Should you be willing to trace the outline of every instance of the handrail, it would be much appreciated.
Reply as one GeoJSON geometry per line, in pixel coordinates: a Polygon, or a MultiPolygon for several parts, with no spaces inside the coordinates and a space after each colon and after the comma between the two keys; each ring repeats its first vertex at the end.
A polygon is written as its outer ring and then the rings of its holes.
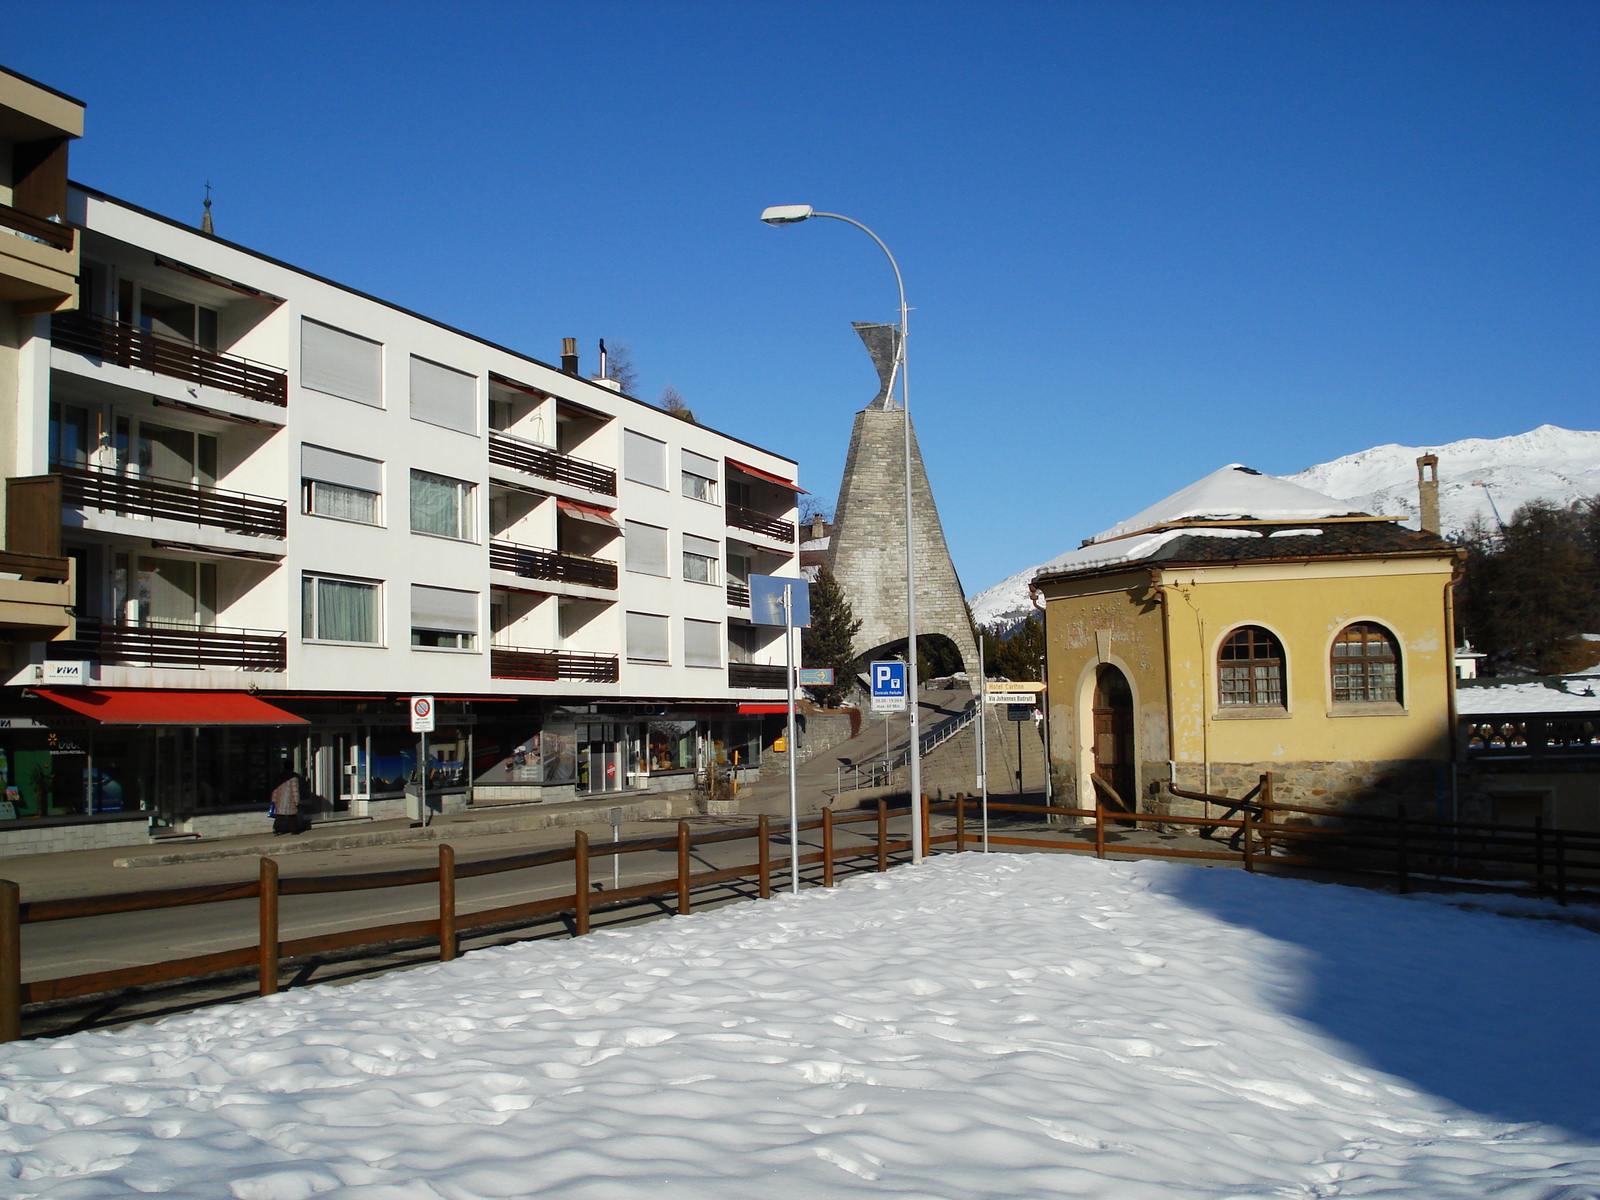
{"type": "MultiPolygon", "coordinates": [[[[867,782],[860,782],[859,772],[855,776],[855,782],[845,787],[842,766],[836,780],[836,794],[870,787],[887,786],[895,771],[908,765],[910,760],[910,745],[890,756],[873,761],[867,782]],[[877,782],[881,774],[883,782],[877,782]]],[[[933,749],[949,740],[973,722],[976,716],[979,697],[974,696],[961,711],[945,719],[919,736],[922,757],[926,757],[933,749]]]]}
{"type": "Polygon", "coordinates": [[[0,226],[43,242],[63,251],[71,251],[75,242],[76,230],[71,226],[42,218],[21,211],[9,205],[0,204],[0,226]]]}
{"type": "Polygon", "coordinates": [[[745,506],[730,503],[725,506],[727,526],[759,534],[781,542],[792,544],[796,539],[794,526],[788,522],[745,506]]]}
{"type": "Polygon", "coordinates": [[[104,662],[197,668],[218,667],[260,672],[280,672],[286,669],[286,636],[283,632],[214,626],[197,626],[121,621],[81,615],[76,619],[77,637],[70,642],[52,644],[56,652],[104,662]]]}
{"type": "Polygon", "coordinates": [[[603,495],[616,496],[616,472],[612,468],[495,430],[489,433],[489,458],[491,462],[539,477],[572,484],[603,495]]]}
{"type": "Polygon", "coordinates": [[[129,323],[78,310],[53,315],[51,341],[60,348],[98,358],[115,365],[146,370],[222,390],[279,407],[287,406],[288,393],[287,374],[284,369],[160,334],[129,323]]]}
{"type": "Polygon", "coordinates": [[[617,587],[618,571],[616,562],[502,541],[492,541],[490,545],[490,567],[530,578],[572,583],[612,590],[617,587]]]}
{"type": "Polygon", "coordinates": [[[500,646],[490,646],[490,674],[491,678],[540,681],[566,680],[586,682],[615,683],[618,679],[618,656],[603,653],[500,646]]]}
{"type": "Polygon", "coordinates": [[[62,477],[62,502],[68,506],[87,507],[118,513],[131,513],[221,529],[245,535],[281,540],[287,534],[287,506],[283,500],[157,476],[133,475],[102,467],[56,461],[51,464],[51,472],[62,477]]]}

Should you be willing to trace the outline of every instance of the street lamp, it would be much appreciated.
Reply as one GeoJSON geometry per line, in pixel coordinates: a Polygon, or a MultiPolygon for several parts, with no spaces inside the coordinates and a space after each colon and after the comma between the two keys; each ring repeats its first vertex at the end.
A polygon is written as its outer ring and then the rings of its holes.
{"type": "Polygon", "coordinates": [[[899,337],[886,396],[892,397],[897,376],[900,384],[903,420],[905,517],[906,531],[906,602],[908,635],[907,666],[909,701],[910,744],[908,753],[911,799],[911,843],[913,863],[921,863],[927,850],[923,843],[923,808],[921,783],[919,690],[916,624],[912,449],[906,350],[908,312],[900,268],[885,243],[867,226],[844,215],[815,211],[810,205],[781,205],[766,208],[759,219],[772,226],[795,224],[815,217],[840,220],[863,231],[883,250],[894,272],[899,296],[899,337]]]}

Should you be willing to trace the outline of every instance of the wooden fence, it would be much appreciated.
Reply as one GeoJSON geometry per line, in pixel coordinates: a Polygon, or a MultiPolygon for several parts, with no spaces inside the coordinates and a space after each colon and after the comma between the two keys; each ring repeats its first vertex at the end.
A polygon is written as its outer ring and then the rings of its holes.
{"type": "MultiPolygon", "coordinates": [[[[574,934],[587,934],[596,907],[675,894],[677,913],[689,913],[693,888],[755,877],[761,898],[770,897],[773,875],[789,870],[789,856],[772,856],[772,826],[765,815],[753,826],[697,834],[681,821],[675,835],[592,844],[580,828],[571,846],[457,865],[452,844],[440,843],[438,866],[354,875],[280,879],[277,861],[262,857],[258,880],[58,900],[22,902],[17,883],[0,879],[0,1043],[19,1038],[22,1005],[112,992],[124,988],[183,980],[256,966],[261,996],[278,991],[280,960],[355,947],[419,939],[438,940],[441,961],[457,957],[460,937],[465,931],[570,913],[574,934]],[[256,944],[164,962],[22,983],[20,931],[23,925],[121,913],[186,907],[249,899],[258,901],[259,928],[256,944]],[[428,918],[287,940],[280,938],[279,899],[286,895],[311,895],[419,885],[438,884],[438,915],[428,918]],[[465,913],[456,911],[457,880],[563,863],[573,863],[573,893],[465,913]],[[664,850],[676,852],[677,868],[673,877],[617,888],[590,885],[590,867],[594,858],[664,850]],[[757,840],[757,862],[695,873],[691,861],[694,847],[752,838],[757,840]]],[[[838,860],[875,855],[875,870],[887,871],[891,854],[909,849],[909,842],[889,840],[887,807],[880,802],[875,812],[836,814],[825,810],[820,818],[801,822],[801,832],[821,830],[822,850],[799,855],[800,866],[822,865],[824,887],[833,887],[838,860]],[[836,829],[861,822],[875,823],[870,846],[836,847],[836,829]]]]}

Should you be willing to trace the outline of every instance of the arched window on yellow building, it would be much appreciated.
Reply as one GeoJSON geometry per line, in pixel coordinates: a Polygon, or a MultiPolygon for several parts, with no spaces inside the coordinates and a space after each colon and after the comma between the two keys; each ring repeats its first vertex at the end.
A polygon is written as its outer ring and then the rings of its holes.
{"type": "Polygon", "coordinates": [[[1400,702],[1401,685],[1398,646],[1394,636],[1386,629],[1374,623],[1361,622],[1348,625],[1336,638],[1331,651],[1331,666],[1333,685],[1333,699],[1336,703],[1400,702]]]}
{"type": "Polygon", "coordinates": [[[1226,708],[1247,706],[1262,707],[1283,707],[1285,658],[1281,642],[1272,634],[1261,627],[1247,626],[1234,631],[1223,643],[1219,653],[1219,703],[1226,708]]]}

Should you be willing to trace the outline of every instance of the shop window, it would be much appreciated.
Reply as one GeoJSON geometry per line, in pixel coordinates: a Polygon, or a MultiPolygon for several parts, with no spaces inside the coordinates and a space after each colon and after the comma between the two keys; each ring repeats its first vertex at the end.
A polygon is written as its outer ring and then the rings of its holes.
{"type": "Polygon", "coordinates": [[[717,541],[688,534],[683,536],[682,562],[683,578],[688,581],[710,584],[718,584],[717,571],[720,545],[717,541]]]}
{"type": "Polygon", "coordinates": [[[1219,656],[1220,704],[1226,708],[1249,707],[1284,707],[1284,654],[1281,644],[1276,637],[1263,628],[1248,626],[1231,633],[1223,644],[1219,656]]]}
{"type": "Polygon", "coordinates": [[[472,483],[412,469],[410,476],[410,505],[411,527],[413,532],[467,541],[474,539],[473,501],[476,486],[472,483]]]}
{"type": "Polygon", "coordinates": [[[658,721],[649,723],[647,734],[648,769],[652,772],[696,769],[696,723],[681,721],[658,721]]]}
{"type": "Polygon", "coordinates": [[[303,576],[302,601],[302,636],[307,640],[366,645],[379,645],[381,624],[379,617],[380,584],[376,582],[307,574],[303,576]]]}
{"type": "Polygon", "coordinates": [[[1343,629],[1334,642],[1331,653],[1331,666],[1334,703],[1400,702],[1401,697],[1398,644],[1392,634],[1386,629],[1374,623],[1355,623],[1343,629]]]}
{"type": "Polygon", "coordinates": [[[682,452],[681,481],[682,494],[686,497],[710,503],[717,503],[717,488],[716,481],[718,473],[716,460],[686,450],[682,452]]]}

